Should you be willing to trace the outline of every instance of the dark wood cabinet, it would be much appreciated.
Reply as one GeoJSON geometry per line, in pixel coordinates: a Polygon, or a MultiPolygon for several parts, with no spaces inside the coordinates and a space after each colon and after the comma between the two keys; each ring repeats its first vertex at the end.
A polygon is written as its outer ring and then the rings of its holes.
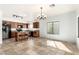
{"type": "Polygon", "coordinates": [[[16,34],[15,36],[16,32],[11,32],[11,38],[15,38],[16,34]]]}
{"type": "Polygon", "coordinates": [[[33,37],[39,37],[39,30],[35,30],[37,31],[33,31],[33,37]]]}
{"type": "Polygon", "coordinates": [[[27,29],[29,25],[29,24],[25,24],[26,26],[27,29]]]}
{"type": "Polygon", "coordinates": [[[33,28],[39,28],[39,22],[33,22],[33,28]]]}
{"type": "Polygon", "coordinates": [[[11,34],[12,38],[15,38],[14,41],[25,40],[23,39],[28,39],[28,33],[24,32],[12,32],[11,34]]]}
{"type": "MultiPolygon", "coordinates": [[[[33,32],[33,37],[39,37],[39,32],[40,34],[39,30],[36,30],[34,31],[33,32]]],[[[38,29],[39,27],[39,22],[33,22],[33,28],[37,28],[38,29]]]]}
{"type": "Polygon", "coordinates": [[[28,23],[22,23],[9,21],[3,21],[4,23],[12,25],[11,26],[11,28],[17,28],[18,26],[19,25],[20,25],[24,28],[28,28],[29,23],[28,25],[28,23]]]}

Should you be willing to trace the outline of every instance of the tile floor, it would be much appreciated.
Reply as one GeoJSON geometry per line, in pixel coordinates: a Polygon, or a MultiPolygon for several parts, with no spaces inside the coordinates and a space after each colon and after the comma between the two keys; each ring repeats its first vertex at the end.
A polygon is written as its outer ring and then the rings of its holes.
{"type": "Polygon", "coordinates": [[[48,40],[50,39],[38,38],[30,38],[27,40],[25,40],[17,42],[13,41],[15,39],[13,38],[11,39],[4,40],[2,45],[0,45],[0,55],[78,55],[79,54],[79,50],[77,49],[76,44],[72,43],[58,41],[48,40]]]}

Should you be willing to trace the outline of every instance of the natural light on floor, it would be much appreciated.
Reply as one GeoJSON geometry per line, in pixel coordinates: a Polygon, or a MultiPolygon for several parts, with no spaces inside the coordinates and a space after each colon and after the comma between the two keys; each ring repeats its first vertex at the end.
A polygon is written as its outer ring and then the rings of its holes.
{"type": "Polygon", "coordinates": [[[47,40],[47,45],[52,47],[60,49],[64,51],[72,53],[72,51],[65,46],[62,42],[53,41],[49,40],[47,40]]]}

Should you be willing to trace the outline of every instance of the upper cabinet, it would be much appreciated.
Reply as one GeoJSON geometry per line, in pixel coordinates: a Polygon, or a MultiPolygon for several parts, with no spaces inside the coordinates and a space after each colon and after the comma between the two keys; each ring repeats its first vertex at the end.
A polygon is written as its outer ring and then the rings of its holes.
{"type": "Polygon", "coordinates": [[[28,28],[29,24],[25,24],[25,27],[28,28]]]}
{"type": "Polygon", "coordinates": [[[33,22],[33,28],[39,28],[39,22],[33,22]]]}
{"type": "Polygon", "coordinates": [[[28,25],[30,24],[26,23],[21,23],[9,21],[2,21],[5,23],[11,25],[11,28],[17,28],[19,24],[20,25],[23,27],[21,28],[28,28],[28,25]]]}
{"type": "Polygon", "coordinates": [[[11,26],[11,28],[17,28],[17,22],[10,22],[11,26]]]}

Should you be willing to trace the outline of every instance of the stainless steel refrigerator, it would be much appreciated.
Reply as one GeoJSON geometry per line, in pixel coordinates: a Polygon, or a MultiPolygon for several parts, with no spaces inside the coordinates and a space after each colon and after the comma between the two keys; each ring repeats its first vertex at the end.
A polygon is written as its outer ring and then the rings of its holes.
{"type": "Polygon", "coordinates": [[[10,35],[11,31],[10,33],[11,29],[11,28],[9,24],[3,24],[2,27],[2,37],[3,39],[7,39],[10,38],[10,37],[11,33],[10,35]]]}

